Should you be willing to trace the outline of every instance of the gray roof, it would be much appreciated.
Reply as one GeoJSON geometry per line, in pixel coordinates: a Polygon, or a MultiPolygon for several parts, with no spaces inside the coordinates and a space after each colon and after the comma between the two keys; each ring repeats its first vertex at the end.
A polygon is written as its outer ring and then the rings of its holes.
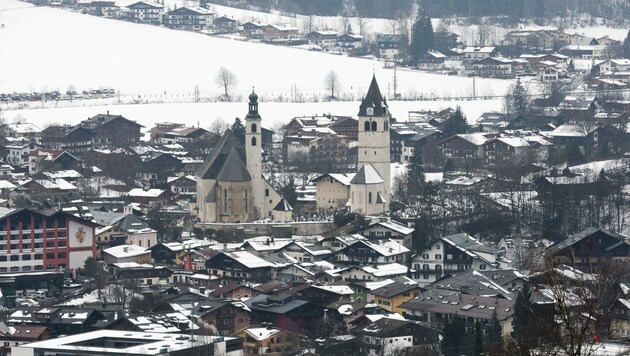
{"type": "Polygon", "coordinates": [[[233,147],[224,162],[221,168],[216,177],[216,179],[220,181],[235,182],[248,181],[252,179],[243,161],[237,152],[237,148],[233,147]]]}
{"type": "Polygon", "coordinates": [[[465,233],[460,233],[452,235],[447,236],[440,238],[444,241],[452,243],[451,244],[461,248],[473,251],[483,252],[493,254],[498,254],[500,250],[490,247],[486,246],[471,236],[465,233]]]}
{"type": "Polygon", "coordinates": [[[208,194],[205,199],[205,203],[206,202],[212,203],[217,201],[217,190],[218,184],[215,183],[208,194]]]}
{"type": "Polygon", "coordinates": [[[418,284],[414,283],[413,284],[409,283],[404,283],[397,281],[394,282],[379,288],[369,293],[371,294],[389,298],[411,290],[419,288],[418,284]]]}
{"type": "Polygon", "coordinates": [[[350,183],[353,184],[377,184],[385,182],[383,179],[373,166],[370,164],[366,164],[361,167],[357,173],[353,178],[350,183]]]}
{"type": "Polygon", "coordinates": [[[244,304],[252,310],[264,311],[276,314],[283,314],[291,311],[305,305],[309,303],[308,301],[296,299],[288,298],[286,300],[278,301],[270,298],[270,296],[263,294],[261,294],[244,301],[244,304]]]}
{"type": "MultiPolygon", "coordinates": [[[[374,114],[369,116],[387,116],[388,114],[387,108],[388,106],[385,100],[382,96],[376,80],[375,76],[373,76],[370,86],[366,95],[363,99],[359,111],[358,116],[367,116],[367,108],[370,107],[374,108],[374,114]]],[[[379,36],[379,40],[386,38],[384,35],[379,36]]],[[[391,36],[397,36],[396,34],[391,36]]]]}
{"type": "Polygon", "coordinates": [[[496,281],[490,277],[473,270],[472,270],[450,277],[439,280],[431,284],[431,287],[437,289],[461,292],[466,294],[482,296],[501,296],[507,299],[512,299],[513,297],[512,293],[505,289],[496,281]]]}
{"type": "Polygon", "coordinates": [[[440,313],[450,315],[456,315],[464,318],[469,317],[479,319],[491,320],[495,311],[499,320],[504,320],[510,317],[514,314],[514,300],[503,299],[499,298],[477,296],[460,293],[453,293],[449,295],[433,295],[429,290],[420,296],[411,300],[401,304],[400,307],[409,310],[413,310],[430,313],[440,313]]]}
{"type": "Polygon", "coordinates": [[[286,199],[282,198],[278,203],[273,209],[275,211],[292,211],[293,209],[286,199]]]}
{"type": "Polygon", "coordinates": [[[133,230],[137,230],[152,229],[147,222],[143,220],[132,214],[125,216],[113,225],[115,227],[121,230],[128,231],[133,230]]]}
{"type": "Polygon", "coordinates": [[[234,136],[232,131],[229,128],[223,135],[215,147],[202,165],[197,173],[197,176],[202,179],[216,179],[223,167],[225,162],[234,149],[235,149],[241,159],[241,164],[246,161],[242,142],[239,142],[238,138],[234,136]]]}
{"type": "MultiPolygon", "coordinates": [[[[594,227],[590,227],[575,234],[571,235],[564,240],[556,244],[549,247],[549,253],[555,253],[569,247],[585,238],[590,236],[594,234],[599,231],[603,232],[603,233],[612,237],[620,242],[624,242],[626,238],[625,236],[615,233],[598,228],[594,227]]],[[[618,245],[616,242],[614,246],[618,245]]]]}

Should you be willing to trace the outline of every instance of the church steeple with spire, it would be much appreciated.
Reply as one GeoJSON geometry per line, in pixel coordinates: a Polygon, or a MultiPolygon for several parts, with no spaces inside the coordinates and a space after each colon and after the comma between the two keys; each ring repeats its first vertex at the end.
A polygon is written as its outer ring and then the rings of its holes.
{"type": "Polygon", "coordinates": [[[251,176],[256,178],[252,180],[252,192],[254,211],[254,219],[260,219],[264,213],[264,204],[262,174],[262,160],[261,155],[262,135],[261,133],[262,129],[261,125],[262,119],[258,111],[258,96],[253,90],[249,96],[248,113],[245,118],[246,134],[245,142],[246,158],[246,163],[247,169],[251,176]]]}
{"type": "Polygon", "coordinates": [[[358,144],[358,173],[351,182],[351,196],[350,203],[352,211],[358,211],[364,214],[379,214],[389,211],[389,205],[391,185],[390,180],[390,133],[389,129],[390,117],[387,103],[380,90],[374,74],[369,88],[359,107],[358,117],[359,121],[358,144]]]}

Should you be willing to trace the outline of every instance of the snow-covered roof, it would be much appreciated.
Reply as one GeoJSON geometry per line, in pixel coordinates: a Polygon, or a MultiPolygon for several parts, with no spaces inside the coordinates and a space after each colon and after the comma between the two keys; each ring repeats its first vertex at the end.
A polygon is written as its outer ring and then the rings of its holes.
{"type": "Polygon", "coordinates": [[[150,251],[148,251],[144,248],[139,246],[133,245],[120,245],[105,249],[103,252],[112,256],[116,258],[125,258],[138,256],[150,253],[150,251]]]}
{"type": "Polygon", "coordinates": [[[329,173],[328,175],[332,177],[334,179],[338,181],[342,184],[348,186],[350,185],[350,182],[355,175],[355,173],[329,173]]]}
{"type": "Polygon", "coordinates": [[[16,188],[16,185],[8,181],[4,180],[0,180],[0,189],[12,189],[16,188]]]}
{"type": "Polygon", "coordinates": [[[459,134],[455,135],[473,144],[478,146],[482,145],[489,140],[488,139],[483,133],[471,133],[469,134],[459,134]]]}
{"type": "Polygon", "coordinates": [[[596,125],[590,126],[590,127],[575,125],[567,124],[563,124],[558,127],[552,131],[547,134],[551,137],[584,137],[598,128],[596,125]]]}
{"type": "Polygon", "coordinates": [[[349,286],[345,285],[329,285],[323,286],[313,285],[313,287],[322,290],[328,291],[336,294],[345,295],[353,295],[355,292],[349,286]]]}
{"type": "Polygon", "coordinates": [[[501,138],[497,138],[497,140],[504,143],[509,146],[514,147],[527,147],[531,145],[525,139],[516,137],[499,137],[501,138]]]}
{"type": "Polygon", "coordinates": [[[406,274],[408,270],[407,266],[402,265],[397,263],[389,263],[391,264],[379,265],[375,266],[377,267],[367,266],[361,267],[364,271],[373,275],[377,277],[392,276],[406,274]]]}
{"type": "Polygon", "coordinates": [[[245,330],[248,335],[258,341],[261,341],[266,339],[280,332],[281,331],[280,329],[270,328],[264,328],[260,327],[262,328],[249,328],[245,330]]]}
{"type": "Polygon", "coordinates": [[[82,176],[80,173],[75,170],[60,170],[62,171],[48,172],[43,172],[43,175],[47,176],[48,178],[53,179],[61,178],[68,179],[68,178],[73,179],[81,178],[82,176]]]}
{"type": "Polygon", "coordinates": [[[486,179],[485,177],[467,177],[463,176],[451,180],[446,182],[446,184],[451,185],[469,186],[480,182],[486,179]]]}
{"type": "Polygon", "coordinates": [[[362,240],[361,242],[373,249],[378,253],[384,256],[391,256],[410,252],[410,250],[397,242],[391,239],[385,240],[376,240],[378,241],[362,240]]]}
{"type": "Polygon", "coordinates": [[[397,232],[401,234],[405,235],[413,233],[414,229],[408,227],[404,225],[394,221],[388,220],[390,221],[380,221],[374,224],[375,225],[379,225],[397,232]]]}
{"type": "Polygon", "coordinates": [[[127,193],[128,196],[133,197],[147,197],[154,198],[158,197],[165,192],[164,190],[160,189],[152,189],[144,190],[141,188],[134,188],[127,193]]]}
{"type": "Polygon", "coordinates": [[[479,47],[474,47],[471,46],[464,48],[463,52],[466,53],[492,53],[495,49],[496,48],[491,46],[479,47]]]}

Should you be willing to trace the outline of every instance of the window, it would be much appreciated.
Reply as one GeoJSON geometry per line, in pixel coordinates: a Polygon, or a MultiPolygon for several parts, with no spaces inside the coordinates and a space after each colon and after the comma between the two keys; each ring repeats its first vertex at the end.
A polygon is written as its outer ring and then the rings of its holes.
{"type": "Polygon", "coordinates": [[[251,131],[252,133],[256,133],[257,131],[257,126],[255,123],[251,125],[251,131]]]}
{"type": "Polygon", "coordinates": [[[364,124],[364,131],[370,131],[370,124],[367,120],[364,124]]]}
{"type": "Polygon", "coordinates": [[[435,268],[436,271],[440,271],[442,270],[442,266],[440,265],[436,265],[435,268]]]}
{"type": "Polygon", "coordinates": [[[14,266],[10,268],[10,271],[13,272],[19,272],[20,268],[18,266],[14,266]]]}
{"type": "Polygon", "coordinates": [[[423,264],[422,269],[425,270],[429,270],[429,265],[427,264],[423,264]]]}
{"type": "Polygon", "coordinates": [[[386,130],[387,132],[388,128],[388,121],[385,121],[384,124],[384,130],[386,130]]]}
{"type": "Polygon", "coordinates": [[[376,121],[372,121],[371,126],[371,130],[373,131],[377,131],[377,123],[376,121]]]}
{"type": "Polygon", "coordinates": [[[429,259],[429,254],[423,254],[422,257],[424,259],[429,259]]]}
{"type": "Polygon", "coordinates": [[[11,255],[10,257],[10,261],[19,261],[19,255],[11,255]]]}
{"type": "MultiPolygon", "coordinates": [[[[374,115],[374,108],[370,107],[369,106],[366,110],[366,114],[369,115],[374,115]]],[[[367,129],[366,131],[368,131],[367,129]]]]}
{"type": "Polygon", "coordinates": [[[31,260],[31,255],[29,254],[24,255],[22,256],[22,260],[26,261],[27,260],[31,260]]]}
{"type": "Polygon", "coordinates": [[[53,253],[47,253],[46,256],[47,259],[53,259],[55,258],[55,254],[53,253]]]}
{"type": "Polygon", "coordinates": [[[436,249],[439,250],[441,249],[441,245],[437,244],[439,245],[436,245],[436,249]]]}
{"type": "Polygon", "coordinates": [[[256,137],[252,137],[251,141],[251,145],[253,146],[257,146],[256,137]]]}
{"type": "Polygon", "coordinates": [[[31,266],[23,266],[22,269],[22,271],[31,271],[31,266]]]}
{"type": "Polygon", "coordinates": [[[372,192],[368,192],[368,203],[370,203],[371,205],[372,201],[372,192]]]}
{"type": "Polygon", "coordinates": [[[57,254],[57,258],[61,259],[65,259],[67,256],[66,252],[61,252],[57,254]]]}
{"type": "Polygon", "coordinates": [[[438,260],[442,259],[442,258],[441,254],[435,254],[435,259],[438,260]]]}
{"type": "Polygon", "coordinates": [[[486,265],[484,264],[480,264],[480,270],[485,270],[486,269],[486,265]]]}

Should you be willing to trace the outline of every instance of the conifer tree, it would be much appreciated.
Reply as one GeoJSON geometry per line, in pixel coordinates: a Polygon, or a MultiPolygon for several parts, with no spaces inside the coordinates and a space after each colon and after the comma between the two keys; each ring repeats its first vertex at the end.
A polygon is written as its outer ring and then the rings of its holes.
{"type": "Polygon", "coordinates": [[[515,113],[525,116],[527,113],[528,106],[528,102],[527,93],[524,87],[519,78],[517,78],[517,81],[514,87],[512,95],[513,106],[515,113]]]}
{"type": "Polygon", "coordinates": [[[415,196],[419,195],[422,191],[425,181],[424,168],[421,154],[420,154],[418,149],[416,148],[410,160],[407,176],[407,194],[411,196],[415,196]]]}
{"type": "Polygon", "coordinates": [[[465,116],[464,116],[460,106],[457,106],[456,111],[452,114],[444,125],[443,129],[443,133],[447,136],[453,136],[451,135],[466,133],[468,129],[468,127],[465,116]]]}
{"type": "Polygon", "coordinates": [[[410,53],[413,61],[417,63],[423,53],[430,49],[432,49],[434,45],[434,34],[430,16],[423,10],[419,8],[417,17],[412,28],[412,38],[410,48],[410,53]]]}
{"type": "Polygon", "coordinates": [[[245,128],[241,120],[237,117],[231,127],[231,129],[233,132],[234,136],[238,138],[241,142],[245,142],[245,128]]]}

